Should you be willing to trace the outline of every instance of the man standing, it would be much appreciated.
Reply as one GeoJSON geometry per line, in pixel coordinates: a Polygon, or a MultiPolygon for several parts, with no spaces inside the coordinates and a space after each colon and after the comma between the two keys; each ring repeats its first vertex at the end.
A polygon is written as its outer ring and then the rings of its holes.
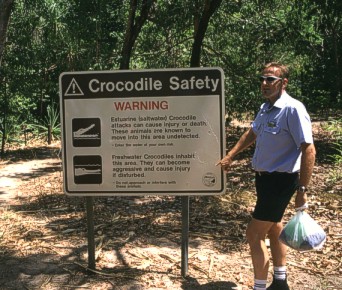
{"type": "Polygon", "coordinates": [[[301,207],[307,202],[306,190],[310,180],[314,165],[316,151],[313,143],[312,130],[310,118],[303,104],[289,96],[286,92],[286,87],[288,83],[288,67],[277,63],[269,63],[263,68],[261,79],[261,91],[266,101],[261,107],[250,129],[244,133],[236,144],[218,164],[226,171],[237,154],[256,142],[252,163],[255,174],[255,180],[257,199],[252,219],[247,228],[246,236],[250,247],[254,272],[254,290],[265,290],[269,265],[269,256],[265,242],[266,234],[269,238],[271,253],[273,260],[274,272],[273,281],[267,290],[288,290],[286,267],[286,253],[287,247],[278,240],[279,236],[283,228],[282,217],[294,193],[296,192],[295,203],[296,208],[301,207]]]}

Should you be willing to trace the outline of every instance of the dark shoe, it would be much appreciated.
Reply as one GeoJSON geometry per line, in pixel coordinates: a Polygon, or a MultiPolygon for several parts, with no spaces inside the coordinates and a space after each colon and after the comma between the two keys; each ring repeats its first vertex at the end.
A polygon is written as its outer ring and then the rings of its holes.
{"type": "Polygon", "coordinates": [[[281,280],[273,279],[273,280],[272,284],[265,290],[290,290],[290,289],[287,283],[287,279],[283,280],[281,280]]]}

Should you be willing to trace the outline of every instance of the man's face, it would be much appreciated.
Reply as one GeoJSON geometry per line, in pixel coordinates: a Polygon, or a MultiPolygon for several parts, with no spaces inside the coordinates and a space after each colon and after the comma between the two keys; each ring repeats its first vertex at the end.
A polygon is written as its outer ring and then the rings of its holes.
{"type": "Polygon", "coordinates": [[[281,94],[282,92],[283,86],[285,79],[281,79],[280,77],[280,73],[281,73],[279,68],[271,67],[269,67],[264,70],[262,74],[262,77],[272,77],[267,79],[268,78],[261,79],[261,91],[264,97],[273,103],[274,103],[281,94]],[[271,78],[274,77],[273,79],[271,78]]]}

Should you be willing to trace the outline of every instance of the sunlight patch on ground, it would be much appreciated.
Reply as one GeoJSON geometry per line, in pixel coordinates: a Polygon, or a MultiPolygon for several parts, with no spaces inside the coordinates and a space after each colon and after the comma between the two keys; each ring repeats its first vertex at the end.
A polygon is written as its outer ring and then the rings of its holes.
{"type": "Polygon", "coordinates": [[[14,186],[15,182],[13,179],[14,178],[1,177],[0,182],[0,191],[1,189],[1,188],[6,187],[10,187],[14,186]]]}

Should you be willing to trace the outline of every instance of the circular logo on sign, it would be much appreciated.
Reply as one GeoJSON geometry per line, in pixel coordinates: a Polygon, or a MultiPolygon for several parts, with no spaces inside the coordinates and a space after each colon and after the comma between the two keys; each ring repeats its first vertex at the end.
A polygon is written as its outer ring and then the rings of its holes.
{"type": "Polygon", "coordinates": [[[207,173],[202,177],[202,181],[205,186],[211,187],[215,185],[217,180],[215,175],[212,173],[209,172],[207,173]]]}

